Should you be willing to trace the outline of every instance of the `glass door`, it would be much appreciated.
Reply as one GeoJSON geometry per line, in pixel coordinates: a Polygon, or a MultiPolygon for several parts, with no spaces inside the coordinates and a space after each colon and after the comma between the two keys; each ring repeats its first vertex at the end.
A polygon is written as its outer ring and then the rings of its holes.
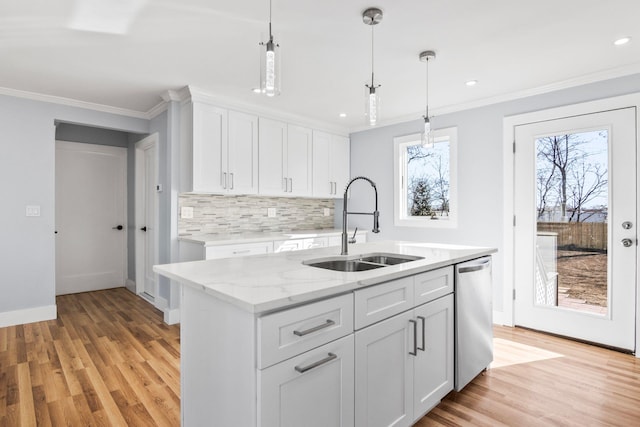
{"type": "Polygon", "coordinates": [[[515,186],[516,238],[516,275],[515,324],[629,350],[634,350],[634,324],[636,253],[636,167],[635,108],[630,108],[516,126],[515,186]]]}

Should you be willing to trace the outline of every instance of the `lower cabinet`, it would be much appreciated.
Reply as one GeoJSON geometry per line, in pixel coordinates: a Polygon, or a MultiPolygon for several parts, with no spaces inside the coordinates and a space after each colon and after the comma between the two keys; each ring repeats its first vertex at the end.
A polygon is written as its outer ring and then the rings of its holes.
{"type": "Polygon", "coordinates": [[[258,371],[258,425],[262,427],[280,426],[285,427],[323,427],[332,426],[341,427],[354,426],[353,404],[354,382],[354,339],[352,334],[262,370],[258,371]]]}
{"type": "Polygon", "coordinates": [[[364,427],[389,426],[410,426],[423,415],[435,406],[453,387],[454,338],[453,295],[449,294],[436,300],[422,305],[355,332],[355,425],[364,427]]]}

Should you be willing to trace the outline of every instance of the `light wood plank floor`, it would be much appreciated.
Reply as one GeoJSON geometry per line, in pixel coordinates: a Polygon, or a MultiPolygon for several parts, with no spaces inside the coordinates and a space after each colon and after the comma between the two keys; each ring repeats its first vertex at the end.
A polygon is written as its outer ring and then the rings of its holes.
{"type": "MultiPolygon", "coordinates": [[[[160,312],[123,288],[57,297],[59,319],[0,329],[0,426],[98,426],[119,425],[142,426],[179,426],[179,327],[164,325],[160,312]]],[[[518,328],[495,327],[495,362],[487,373],[478,377],[460,393],[451,393],[438,406],[419,422],[416,426],[640,426],[640,361],[635,357],[518,328]]]]}

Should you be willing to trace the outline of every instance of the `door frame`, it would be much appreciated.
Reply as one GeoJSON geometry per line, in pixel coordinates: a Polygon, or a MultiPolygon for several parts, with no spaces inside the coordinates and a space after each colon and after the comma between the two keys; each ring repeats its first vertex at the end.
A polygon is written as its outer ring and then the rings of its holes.
{"type": "MultiPolygon", "coordinates": [[[[154,133],[135,143],[135,201],[134,223],[135,225],[135,294],[140,295],[144,294],[145,282],[144,268],[145,258],[144,254],[145,242],[145,236],[138,232],[140,228],[145,225],[145,219],[143,216],[145,201],[143,197],[137,197],[144,193],[145,176],[146,172],[145,163],[145,151],[150,148],[156,147],[156,155],[154,160],[156,173],[155,181],[158,182],[159,172],[158,133],[154,133]]],[[[159,199],[157,195],[160,190],[159,187],[156,192],[153,215],[156,228],[154,235],[154,251],[153,258],[158,264],[159,256],[159,251],[158,244],[159,238],[158,234],[159,228],[159,199]]],[[[151,301],[156,308],[163,310],[167,304],[162,305],[162,300],[158,295],[158,282],[156,279],[154,293],[154,300],[151,301]]]]}
{"type": "MultiPolygon", "coordinates": [[[[514,254],[515,246],[514,220],[515,216],[514,201],[515,182],[514,167],[515,157],[514,150],[516,126],[603,111],[628,107],[636,107],[636,168],[640,167],[640,152],[638,148],[640,139],[640,93],[626,95],[559,107],[506,117],[503,120],[503,249],[504,264],[503,269],[503,310],[496,323],[501,323],[507,326],[514,326],[514,304],[513,297],[515,286],[514,268],[515,260],[514,254]]],[[[640,259],[636,264],[635,315],[636,320],[635,329],[635,350],[640,342],[640,318],[639,314],[640,300],[640,259]]],[[[637,197],[636,212],[640,214],[640,185],[637,185],[637,197]]],[[[636,357],[640,358],[640,352],[636,352],[636,357]]]]}

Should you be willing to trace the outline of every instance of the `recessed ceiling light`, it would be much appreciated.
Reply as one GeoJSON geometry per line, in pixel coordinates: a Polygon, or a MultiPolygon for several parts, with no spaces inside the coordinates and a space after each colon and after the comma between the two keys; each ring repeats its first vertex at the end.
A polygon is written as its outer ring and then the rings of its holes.
{"type": "Polygon", "coordinates": [[[468,86],[474,86],[479,82],[476,80],[470,80],[465,82],[465,84],[468,86]]]}
{"type": "Polygon", "coordinates": [[[348,116],[347,115],[346,113],[340,113],[339,116],[340,118],[344,118],[348,116]]]}
{"type": "Polygon", "coordinates": [[[631,37],[623,37],[614,41],[614,45],[619,46],[624,45],[630,42],[631,41],[631,37]]]}

